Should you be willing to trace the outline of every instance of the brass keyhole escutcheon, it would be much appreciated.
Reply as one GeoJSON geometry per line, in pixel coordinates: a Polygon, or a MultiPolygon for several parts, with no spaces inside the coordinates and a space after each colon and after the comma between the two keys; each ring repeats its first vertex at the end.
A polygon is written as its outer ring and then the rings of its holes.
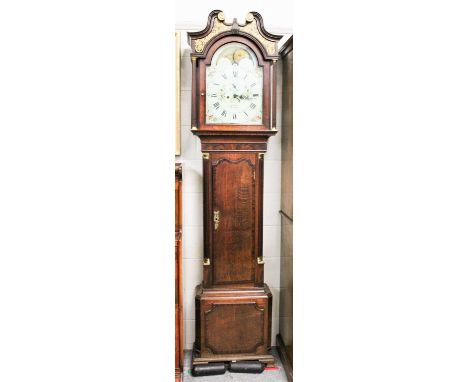
{"type": "Polygon", "coordinates": [[[220,220],[220,211],[218,210],[219,211],[214,211],[213,215],[214,225],[214,230],[216,231],[218,229],[220,220]]]}

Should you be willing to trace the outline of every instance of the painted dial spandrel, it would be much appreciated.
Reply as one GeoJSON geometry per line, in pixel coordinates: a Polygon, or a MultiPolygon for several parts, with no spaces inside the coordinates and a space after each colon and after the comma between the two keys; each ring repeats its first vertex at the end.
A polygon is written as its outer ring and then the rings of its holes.
{"type": "Polygon", "coordinates": [[[210,65],[206,67],[206,111],[205,120],[206,124],[226,124],[261,125],[263,112],[263,68],[259,66],[255,55],[251,49],[242,43],[229,43],[219,48],[215,53],[210,65]]]}

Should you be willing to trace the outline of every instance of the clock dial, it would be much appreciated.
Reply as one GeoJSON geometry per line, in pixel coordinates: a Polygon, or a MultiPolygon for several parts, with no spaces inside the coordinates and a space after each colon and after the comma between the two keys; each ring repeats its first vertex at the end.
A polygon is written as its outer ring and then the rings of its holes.
{"type": "Polygon", "coordinates": [[[230,43],[221,47],[214,55],[210,66],[206,66],[206,124],[228,124],[261,125],[263,112],[263,68],[258,65],[256,57],[252,50],[244,44],[236,43],[230,43]]]}

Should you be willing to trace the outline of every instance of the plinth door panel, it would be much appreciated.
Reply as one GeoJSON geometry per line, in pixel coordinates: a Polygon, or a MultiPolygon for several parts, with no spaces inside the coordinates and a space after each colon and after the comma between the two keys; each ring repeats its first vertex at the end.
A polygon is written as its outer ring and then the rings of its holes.
{"type": "Polygon", "coordinates": [[[240,301],[234,304],[220,303],[213,303],[203,312],[205,327],[205,346],[212,354],[256,353],[258,349],[264,349],[263,352],[266,352],[266,339],[264,335],[263,325],[265,314],[265,307],[257,301],[240,301]]]}

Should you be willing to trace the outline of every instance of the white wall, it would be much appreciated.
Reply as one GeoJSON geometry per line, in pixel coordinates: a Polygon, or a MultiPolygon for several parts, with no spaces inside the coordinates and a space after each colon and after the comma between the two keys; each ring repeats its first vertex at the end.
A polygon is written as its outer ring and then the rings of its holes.
{"type": "Polygon", "coordinates": [[[292,1],[288,2],[280,2],[280,6],[277,6],[274,1],[241,1],[205,0],[203,3],[191,1],[184,1],[178,0],[176,3],[176,29],[202,30],[206,25],[208,13],[214,10],[219,9],[225,12],[226,22],[231,22],[233,18],[237,18],[239,23],[244,23],[246,14],[251,11],[259,12],[262,16],[265,27],[269,32],[281,34],[292,33],[293,18],[292,11],[292,1]]]}
{"type": "MultiPolygon", "coordinates": [[[[184,326],[184,341],[186,349],[192,349],[195,333],[195,310],[194,306],[195,288],[202,280],[203,237],[202,166],[200,139],[191,133],[190,126],[191,107],[190,103],[191,85],[191,69],[190,50],[187,40],[186,31],[181,31],[181,155],[176,157],[176,161],[183,163],[183,240],[182,244],[183,260],[184,326]]],[[[278,212],[280,208],[281,152],[281,87],[278,85],[278,110],[277,119],[279,132],[268,140],[268,150],[265,156],[264,173],[264,229],[263,252],[265,260],[265,280],[272,292],[273,298],[272,338],[274,346],[278,330],[280,271],[280,216],[278,212]]],[[[281,84],[281,65],[278,69],[278,84],[281,84]]],[[[209,12],[200,19],[204,22],[209,12]]]]}

